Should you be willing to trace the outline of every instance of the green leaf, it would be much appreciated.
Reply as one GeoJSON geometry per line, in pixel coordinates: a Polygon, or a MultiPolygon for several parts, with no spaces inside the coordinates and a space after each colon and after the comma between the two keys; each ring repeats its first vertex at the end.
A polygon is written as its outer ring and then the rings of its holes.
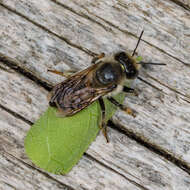
{"type": "MultiPolygon", "coordinates": [[[[39,167],[49,172],[57,174],[64,174],[68,173],[71,169],[79,160],[83,154],[87,149],[91,143],[96,137],[100,129],[99,126],[101,115],[100,107],[98,101],[97,101],[91,105],[87,108],[74,115],[75,116],[61,118],[56,115],[56,109],[52,107],[48,107],[47,111],[43,114],[37,122],[32,126],[27,135],[25,139],[25,149],[26,153],[31,160],[35,164],[39,167]]],[[[106,120],[109,120],[116,110],[116,107],[107,100],[105,100],[106,110],[106,120]]],[[[124,94],[122,93],[115,97],[118,101],[122,103],[124,99],[124,94]]]]}

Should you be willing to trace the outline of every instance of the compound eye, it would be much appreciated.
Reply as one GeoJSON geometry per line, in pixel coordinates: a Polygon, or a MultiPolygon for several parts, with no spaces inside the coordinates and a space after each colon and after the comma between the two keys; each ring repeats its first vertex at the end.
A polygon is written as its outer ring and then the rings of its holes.
{"type": "Polygon", "coordinates": [[[132,59],[124,52],[120,52],[115,55],[115,59],[121,64],[122,64],[125,70],[126,76],[129,79],[133,79],[137,77],[138,73],[138,71],[134,65],[134,63],[132,59]]]}
{"type": "Polygon", "coordinates": [[[115,55],[115,60],[120,61],[118,62],[124,61],[125,63],[128,59],[127,54],[124,52],[120,52],[115,55]]]}
{"type": "Polygon", "coordinates": [[[132,67],[131,68],[129,67],[126,71],[126,77],[129,79],[133,79],[137,77],[138,75],[138,70],[136,68],[132,67]]]}
{"type": "Polygon", "coordinates": [[[115,80],[116,76],[116,71],[115,73],[114,69],[111,64],[107,63],[108,64],[105,64],[97,70],[96,74],[97,78],[100,83],[105,85],[108,84],[112,83],[115,80]]]}

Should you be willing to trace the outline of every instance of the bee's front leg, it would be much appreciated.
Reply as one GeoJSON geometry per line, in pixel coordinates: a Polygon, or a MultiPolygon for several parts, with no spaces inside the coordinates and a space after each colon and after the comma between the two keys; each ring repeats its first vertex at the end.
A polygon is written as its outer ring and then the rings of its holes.
{"type": "Polygon", "coordinates": [[[95,64],[97,60],[102,58],[105,57],[105,53],[101,53],[100,55],[94,57],[91,62],[93,64],[95,64]]]}
{"type": "Polygon", "coordinates": [[[120,109],[124,111],[128,114],[134,117],[136,117],[136,115],[132,109],[121,104],[116,100],[112,97],[107,97],[108,100],[116,106],[120,108],[120,109]]]}
{"type": "Polygon", "coordinates": [[[105,137],[107,142],[109,142],[108,136],[107,133],[107,124],[105,122],[105,105],[102,97],[101,97],[97,100],[99,100],[99,105],[100,103],[102,117],[101,120],[100,128],[102,129],[103,133],[103,134],[105,137]]]}

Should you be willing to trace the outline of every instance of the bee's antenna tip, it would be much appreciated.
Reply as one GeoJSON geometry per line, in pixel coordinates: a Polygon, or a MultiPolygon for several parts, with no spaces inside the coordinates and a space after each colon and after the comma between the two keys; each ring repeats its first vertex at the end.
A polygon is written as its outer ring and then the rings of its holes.
{"type": "Polygon", "coordinates": [[[162,63],[158,63],[150,62],[146,62],[140,61],[142,62],[138,62],[137,64],[146,65],[157,65],[166,66],[168,64],[162,63]]]}

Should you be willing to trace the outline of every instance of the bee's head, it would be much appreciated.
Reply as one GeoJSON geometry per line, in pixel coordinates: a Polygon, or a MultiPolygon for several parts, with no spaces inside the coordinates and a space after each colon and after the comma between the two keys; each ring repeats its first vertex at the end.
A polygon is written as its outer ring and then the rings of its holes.
{"type": "Polygon", "coordinates": [[[126,76],[127,79],[133,79],[137,77],[138,76],[138,72],[135,60],[133,60],[133,58],[131,56],[124,52],[120,52],[116,54],[115,55],[115,60],[119,62],[122,66],[124,69],[126,76]]]}

